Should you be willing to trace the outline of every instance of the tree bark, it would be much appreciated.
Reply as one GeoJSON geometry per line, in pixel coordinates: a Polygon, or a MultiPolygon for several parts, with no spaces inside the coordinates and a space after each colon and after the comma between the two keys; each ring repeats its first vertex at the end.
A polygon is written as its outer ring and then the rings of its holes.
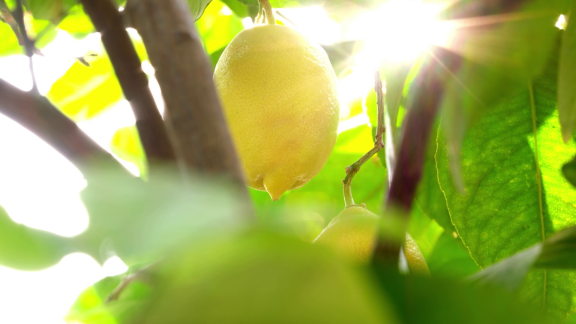
{"type": "Polygon", "coordinates": [[[123,167],[108,153],[83,132],[75,123],[63,114],[44,97],[23,91],[0,79],[0,112],[18,123],[45,141],[70,161],[87,177],[101,162],[110,165],[116,169],[125,171],[123,167]]]}
{"type": "Polygon", "coordinates": [[[81,0],[85,11],[90,17],[95,27],[102,34],[102,41],[111,61],[125,96],[130,103],[136,119],[136,125],[152,174],[154,170],[154,165],[159,163],[176,162],[176,158],[161,115],[158,110],[148,85],[148,79],[141,67],[141,62],[124,25],[122,15],[111,0],[81,0]]]}
{"type": "Polygon", "coordinates": [[[241,185],[243,191],[247,194],[242,170],[213,80],[211,67],[185,0],[129,0],[124,12],[128,15],[131,25],[137,29],[143,40],[160,86],[166,106],[165,119],[172,134],[176,153],[184,163],[186,169],[198,174],[224,176],[241,185]]]}

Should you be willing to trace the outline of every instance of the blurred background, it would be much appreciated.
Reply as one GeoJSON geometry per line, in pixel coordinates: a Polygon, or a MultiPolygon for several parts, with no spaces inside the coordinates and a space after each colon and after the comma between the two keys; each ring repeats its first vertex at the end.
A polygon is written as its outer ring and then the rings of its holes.
{"type": "MultiPolygon", "coordinates": [[[[373,86],[373,74],[381,59],[398,60],[415,59],[428,42],[443,42],[446,34],[427,26],[436,8],[411,7],[412,1],[405,1],[401,4],[370,13],[352,10],[343,15],[330,15],[320,6],[302,7],[297,3],[277,11],[277,22],[296,28],[325,48],[338,75],[341,106],[338,142],[324,169],[303,188],[287,193],[277,202],[273,202],[266,192],[251,191],[260,219],[265,222],[281,224],[306,241],[311,241],[344,206],[341,181],[345,175],[344,168],[355,161],[373,146],[372,136],[376,107],[373,86]],[[406,33],[399,37],[398,29],[406,33]]],[[[40,41],[42,55],[34,55],[35,72],[41,94],[45,95],[101,146],[115,155],[129,171],[136,175],[146,174],[146,164],[134,126],[134,117],[128,104],[123,98],[110,64],[101,46],[99,33],[92,33],[93,28],[79,7],[74,7],[78,15],[70,15],[40,41]],[[70,97],[78,83],[86,90],[70,97]],[[88,61],[91,67],[81,64],[82,60],[88,61]]],[[[88,227],[88,216],[78,194],[86,186],[83,177],[75,167],[40,139],[4,116],[0,115],[0,149],[3,153],[0,162],[0,203],[16,222],[64,236],[76,236],[88,227]]],[[[42,271],[26,272],[0,267],[0,323],[64,323],[62,319],[80,292],[101,278],[124,273],[128,267],[117,257],[112,257],[102,266],[89,256],[79,253],[66,256],[58,265],[42,271]]],[[[211,2],[196,24],[213,65],[229,42],[244,29],[253,27],[252,19],[239,9],[216,0],[211,2]]],[[[353,184],[354,199],[374,212],[380,212],[387,176],[383,158],[380,154],[364,165],[353,184]]],[[[32,86],[27,57],[7,49],[14,48],[14,36],[8,25],[0,22],[0,77],[23,90],[30,90],[32,86]]],[[[417,212],[409,229],[427,258],[432,257],[434,245],[443,237],[452,237],[434,221],[417,212]]],[[[137,32],[129,30],[143,63],[143,68],[150,78],[150,86],[159,106],[163,107],[159,88],[137,32]]],[[[442,262],[428,261],[432,272],[442,266],[442,262]]],[[[29,24],[41,26],[43,21],[29,18],[29,24]]],[[[478,267],[468,258],[471,263],[467,272],[473,273],[478,267]]],[[[405,109],[401,106],[399,124],[405,109]]]]}

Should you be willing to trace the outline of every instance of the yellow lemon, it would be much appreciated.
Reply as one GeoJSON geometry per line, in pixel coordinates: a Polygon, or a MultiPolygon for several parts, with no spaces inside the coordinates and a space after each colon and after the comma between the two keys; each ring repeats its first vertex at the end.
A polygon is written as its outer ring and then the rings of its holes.
{"type": "Polygon", "coordinates": [[[318,236],[314,241],[314,243],[324,244],[332,247],[337,252],[347,258],[361,262],[368,262],[372,254],[374,248],[377,231],[376,230],[379,217],[365,208],[358,206],[347,207],[331,221],[318,236]]]}
{"type": "MultiPolygon", "coordinates": [[[[338,253],[349,259],[360,262],[368,262],[373,252],[376,239],[378,221],[379,217],[365,208],[358,206],[352,206],[346,208],[330,222],[313,242],[330,246],[338,253]]],[[[403,251],[407,261],[409,268],[412,273],[429,275],[429,271],[425,260],[417,244],[410,235],[406,232],[406,239],[403,251]]]]}
{"type": "Polygon", "coordinates": [[[278,200],[285,191],[303,186],[321,170],[335,144],[339,119],[339,103],[337,93],[337,78],[325,51],[300,33],[286,26],[276,25],[262,25],[243,31],[235,37],[222,54],[215,69],[214,78],[237,149],[242,162],[248,185],[255,189],[267,191],[273,200],[278,200]]]}

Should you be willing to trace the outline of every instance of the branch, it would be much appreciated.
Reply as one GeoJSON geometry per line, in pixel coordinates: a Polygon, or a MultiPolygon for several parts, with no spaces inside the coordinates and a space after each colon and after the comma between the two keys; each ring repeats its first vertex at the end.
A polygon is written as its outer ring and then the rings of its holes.
{"type": "MultiPolygon", "coordinates": [[[[409,106],[408,112],[403,123],[403,131],[402,138],[396,159],[396,164],[385,204],[386,214],[390,219],[388,221],[392,226],[397,225],[405,232],[405,221],[410,212],[417,188],[422,175],[425,157],[430,134],[443,96],[443,79],[444,75],[436,62],[430,60],[423,65],[423,70],[417,78],[413,87],[415,90],[414,99],[409,106]],[[403,215],[404,219],[396,216],[403,215]]],[[[404,236],[401,238],[387,237],[381,233],[378,238],[374,255],[374,259],[382,263],[397,266],[400,250],[404,236]]]]}
{"type": "Polygon", "coordinates": [[[65,116],[44,97],[31,93],[23,91],[0,79],[0,112],[18,123],[45,141],[75,165],[85,176],[89,174],[96,162],[104,162],[123,170],[122,166],[108,153],[83,132],[76,124],[65,116]]]}
{"type": "Polygon", "coordinates": [[[19,27],[23,43],[25,49],[26,55],[29,59],[29,67],[32,80],[32,93],[39,94],[37,83],[35,76],[33,64],[33,57],[35,50],[35,42],[29,38],[26,29],[24,21],[24,12],[21,0],[16,0],[16,7],[12,16],[17,23],[19,27]]]}
{"type": "Polygon", "coordinates": [[[141,62],[125,28],[121,14],[111,0],[81,0],[85,11],[90,17],[97,30],[101,33],[104,46],[109,56],[122,89],[126,98],[130,103],[136,119],[136,126],[152,172],[154,164],[165,162],[175,162],[176,158],[161,115],[158,110],[148,85],[147,77],[141,68],[141,62]]]}
{"type": "Polygon", "coordinates": [[[202,174],[223,176],[232,180],[239,185],[240,190],[247,196],[243,173],[213,80],[211,67],[185,0],[129,0],[124,11],[130,19],[130,24],[137,29],[143,40],[162,92],[166,105],[166,120],[174,137],[175,149],[184,162],[187,169],[202,174]]]}
{"type": "Polygon", "coordinates": [[[377,117],[378,119],[374,147],[357,161],[346,168],[346,176],[343,182],[343,186],[345,205],[347,207],[355,205],[351,190],[351,183],[355,175],[360,169],[363,164],[384,147],[383,136],[385,131],[384,120],[384,106],[383,102],[384,98],[381,79],[379,71],[376,71],[374,89],[377,96],[377,117]]]}

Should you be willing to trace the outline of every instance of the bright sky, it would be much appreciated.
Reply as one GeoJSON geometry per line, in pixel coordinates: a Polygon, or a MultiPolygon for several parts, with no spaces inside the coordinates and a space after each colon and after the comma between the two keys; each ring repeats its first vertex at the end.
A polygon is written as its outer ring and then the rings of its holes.
{"type": "MultiPolygon", "coordinates": [[[[46,230],[65,236],[77,235],[85,229],[88,223],[88,217],[78,195],[85,182],[80,172],[58,153],[34,135],[0,114],[0,150],[3,154],[0,164],[0,205],[4,206],[14,220],[29,226],[46,230]]],[[[0,323],[41,323],[46,324],[63,323],[62,318],[80,292],[91,284],[107,275],[123,273],[127,267],[117,258],[110,259],[102,268],[89,256],[77,253],[66,257],[56,266],[39,272],[22,272],[0,266],[0,323]]],[[[101,47],[98,33],[91,35],[80,42],[61,30],[54,41],[42,50],[44,57],[33,57],[40,91],[44,94],[50,87],[74,62],[74,57],[81,56],[90,51],[97,52],[101,47]]],[[[319,7],[281,10],[283,14],[296,24],[296,28],[321,44],[331,44],[343,39],[345,35],[339,24],[334,21],[319,7]]],[[[134,117],[127,102],[123,101],[101,115],[89,121],[78,125],[106,150],[115,130],[134,124],[134,117]]],[[[352,73],[340,81],[339,90],[342,103],[342,116],[347,116],[349,109],[347,105],[353,100],[364,96],[372,86],[374,69],[380,57],[368,56],[364,53],[357,61],[352,73]]],[[[27,58],[23,56],[0,57],[0,78],[28,91],[31,87],[27,58]]],[[[374,17],[361,17],[354,31],[372,35],[365,31],[382,27],[374,17]],[[370,20],[374,24],[365,24],[370,20]]],[[[340,123],[340,132],[369,122],[365,113],[340,123]]],[[[159,87],[152,78],[151,87],[156,99],[160,97],[159,87]]],[[[389,19],[408,19],[401,13],[393,12],[389,19]]],[[[138,172],[134,165],[123,163],[133,172],[138,172]]],[[[147,72],[152,72],[151,66],[145,62],[144,67],[147,72]]],[[[247,29],[252,26],[250,21],[244,20],[244,24],[247,29]]],[[[230,15],[230,11],[223,10],[221,14],[230,15]]],[[[421,45],[415,45],[416,50],[420,50],[421,45]]]]}

